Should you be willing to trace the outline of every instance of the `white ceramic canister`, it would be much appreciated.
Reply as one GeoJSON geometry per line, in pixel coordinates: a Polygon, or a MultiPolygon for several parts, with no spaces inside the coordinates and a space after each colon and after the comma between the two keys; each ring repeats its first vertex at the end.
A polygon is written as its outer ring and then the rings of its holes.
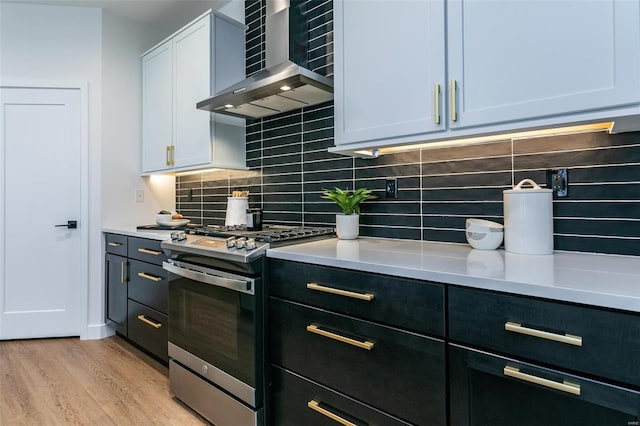
{"type": "Polygon", "coordinates": [[[248,197],[228,197],[227,209],[226,211],[225,226],[243,225],[247,225],[247,216],[246,212],[248,208],[248,197]]]}
{"type": "Polygon", "coordinates": [[[553,226],[552,189],[544,189],[530,179],[523,179],[512,189],[503,191],[504,211],[504,240],[505,250],[512,253],[536,255],[545,255],[553,253],[553,226]],[[524,188],[527,184],[532,186],[529,188],[524,188]]]}

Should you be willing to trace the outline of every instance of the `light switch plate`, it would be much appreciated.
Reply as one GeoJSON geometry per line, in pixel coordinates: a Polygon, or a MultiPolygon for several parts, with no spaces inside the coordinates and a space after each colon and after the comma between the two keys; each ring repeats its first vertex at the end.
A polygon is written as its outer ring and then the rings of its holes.
{"type": "Polygon", "coordinates": [[[135,192],[135,201],[138,202],[143,202],[144,200],[144,189],[136,189],[135,192]]]}

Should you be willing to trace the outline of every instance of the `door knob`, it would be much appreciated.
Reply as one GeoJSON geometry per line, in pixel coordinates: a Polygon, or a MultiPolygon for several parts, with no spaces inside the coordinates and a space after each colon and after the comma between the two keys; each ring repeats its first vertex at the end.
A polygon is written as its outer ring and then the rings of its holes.
{"type": "Polygon", "coordinates": [[[55,227],[66,227],[69,229],[76,229],[77,227],[77,221],[73,220],[69,220],[66,224],[55,225],[55,227]]]}

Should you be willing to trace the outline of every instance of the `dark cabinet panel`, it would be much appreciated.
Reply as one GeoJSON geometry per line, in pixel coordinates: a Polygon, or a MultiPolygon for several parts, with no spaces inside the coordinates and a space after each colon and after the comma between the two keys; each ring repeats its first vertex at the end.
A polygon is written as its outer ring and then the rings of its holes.
{"type": "Polygon", "coordinates": [[[136,343],[162,360],[168,363],[168,319],[166,315],[161,313],[146,306],[129,299],[128,304],[128,335],[129,339],[136,343]]]}
{"type": "Polygon", "coordinates": [[[128,237],[128,257],[161,266],[166,257],[161,247],[161,241],[135,237],[128,237]]]}
{"type": "Polygon", "coordinates": [[[128,297],[138,302],[164,313],[168,313],[168,273],[162,267],[155,265],[135,260],[130,260],[130,279],[128,291],[128,297]]]}
{"type": "Polygon", "coordinates": [[[439,336],[444,336],[445,329],[444,320],[444,285],[395,277],[279,260],[270,259],[270,294],[276,296],[327,309],[352,316],[421,333],[439,336]]]}
{"type": "Polygon", "coordinates": [[[449,306],[449,336],[452,341],[464,343],[531,360],[597,376],[610,380],[640,386],[640,315],[579,306],[512,295],[494,293],[450,286],[448,290],[449,306]]]}
{"type": "Polygon", "coordinates": [[[127,290],[128,268],[128,262],[126,258],[112,254],[106,254],[105,261],[105,278],[106,300],[106,321],[116,329],[116,331],[123,335],[127,336],[127,290]]]}
{"type": "MultiPolygon", "coordinates": [[[[306,306],[271,297],[270,302],[271,326],[271,361],[276,364],[406,421],[421,425],[441,425],[446,424],[445,345],[443,341],[306,306]]],[[[423,321],[418,317],[414,321],[423,321]]]]}
{"type": "Polygon", "coordinates": [[[271,419],[270,424],[281,426],[298,426],[303,425],[326,426],[334,426],[339,424],[329,416],[336,416],[357,425],[409,426],[409,424],[394,418],[382,412],[323,386],[308,380],[296,374],[278,367],[272,367],[271,371],[273,386],[272,398],[275,417],[271,419]]]}
{"type": "Polygon", "coordinates": [[[479,426],[503,426],[522,425],[526,426],[609,425],[637,425],[640,414],[640,392],[627,389],[515,360],[472,350],[450,344],[449,356],[451,424],[458,426],[470,425],[479,426]]]}
{"type": "Polygon", "coordinates": [[[106,246],[106,252],[122,256],[127,256],[127,236],[116,234],[105,234],[106,246]]]}

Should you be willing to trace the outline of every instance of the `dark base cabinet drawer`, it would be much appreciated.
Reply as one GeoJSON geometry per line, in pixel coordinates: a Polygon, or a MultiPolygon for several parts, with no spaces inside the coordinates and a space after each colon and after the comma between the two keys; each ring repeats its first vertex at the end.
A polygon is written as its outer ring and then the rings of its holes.
{"type": "Polygon", "coordinates": [[[592,425],[596,426],[637,425],[640,414],[640,392],[595,381],[503,357],[496,356],[452,345],[449,352],[450,368],[450,401],[451,425],[460,426],[470,425],[479,426],[543,426],[592,425]]]}
{"type": "Polygon", "coordinates": [[[130,280],[128,286],[128,297],[134,300],[164,313],[168,313],[168,273],[162,267],[135,260],[130,260],[130,280]]]}
{"type": "Polygon", "coordinates": [[[308,380],[289,371],[273,366],[271,370],[273,387],[272,400],[272,412],[270,424],[276,426],[298,426],[303,425],[326,426],[334,426],[339,424],[335,416],[357,425],[408,426],[409,424],[389,416],[377,410],[308,380]]]}
{"type": "Polygon", "coordinates": [[[168,361],[168,329],[167,316],[161,313],[129,299],[128,304],[128,338],[155,355],[164,361],[168,361]]]}
{"type": "Polygon", "coordinates": [[[445,346],[442,341],[313,308],[270,297],[271,328],[271,359],[273,363],[304,376],[320,384],[337,390],[353,398],[403,420],[420,425],[444,425],[446,421],[445,346]]]}
{"type": "Polygon", "coordinates": [[[105,234],[106,246],[106,252],[126,257],[128,252],[127,245],[127,236],[123,235],[115,234],[105,234]]]}
{"type": "Polygon", "coordinates": [[[128,257],[162,266],[162,262],[166,259],[166,257],[161,247],[161,241],[134,237],[128,237],[128,257]]]}
{"type": "Polygon", "coordinates": [[[449,287],[449,334],[451,341],[490,349],[498,352],[544,363],[570,370],[597,376],[623,383],[640,386],[640,315],[597,309],[517,296],[453,287],[449,287]]]}
{"type": "Polygon", "coordinates": [[[270,259],[270,295],[276,296],[310,305],[329,309],[344,314],[430,335],[444,336],[444,287],[438,284],[377,274],[367,273],[308,264],[270,259]]]}

